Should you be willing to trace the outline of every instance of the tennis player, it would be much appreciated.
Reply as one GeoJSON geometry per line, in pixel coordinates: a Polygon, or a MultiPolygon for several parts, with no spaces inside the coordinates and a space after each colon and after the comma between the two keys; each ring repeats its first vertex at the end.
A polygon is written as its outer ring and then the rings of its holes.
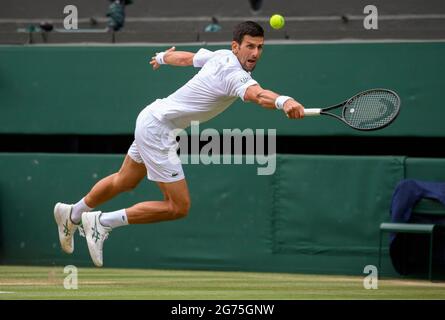
{"type": "Polygon", "coordinates": [[[190,195],[180,161],[171,161],[169,150],[179,147],[176,140],[169,139],[169,133],[176,128],[184,129],[189,126],[191,121],[205,122],[222,112],[238,98],[246,102],[254,102],[266,108],[282,110],[288,118],[296,119],[304,116],[304,107],[293,98],[264,89],[252,78],[251,74],[262,54],[264,43],[264,32],[261,26],[250,20],[237,25],[234,30],[231,50],[218,50],[213,52],[202,48],[195,53],[178,51],[173,47],[152,57],[150,63],[155,71],[163,64],[175,66],[193,66],[201,70],[183,86],[166,98],[156,100],[141,111],[136,122],[135,139],[128,151],[120,170],[96,183],[87,195],[74,205],[59,203],[55,204],[54,213],[62,249],[67,253],[72,253],[74,249],[73,236],[77,229],[86,236],[89,252],[95,265],[99,267],[103,265],[103,243],[112,229],[130,224],[144,224],[177,219],[186,217],[190,208],[190,195]],[[164,201],[146,201],[112,212],[93,211],[93,209],[121,193],[134,189],[145,176],[157,183],[164,196],[164,201]]]}

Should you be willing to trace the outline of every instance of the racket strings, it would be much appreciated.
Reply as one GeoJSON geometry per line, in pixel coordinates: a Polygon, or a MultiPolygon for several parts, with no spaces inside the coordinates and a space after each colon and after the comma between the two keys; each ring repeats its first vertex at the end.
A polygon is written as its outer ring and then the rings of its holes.
{"type": "Polygon", "coordinates": [[[399,109],[399,98],[391,92],[380,90],[374,90],[352,98],[345,106],[343,112],[343,117],[348,124],[358,129],[369,130],[385,126],[393,120],[397,116],[399,109]]]}

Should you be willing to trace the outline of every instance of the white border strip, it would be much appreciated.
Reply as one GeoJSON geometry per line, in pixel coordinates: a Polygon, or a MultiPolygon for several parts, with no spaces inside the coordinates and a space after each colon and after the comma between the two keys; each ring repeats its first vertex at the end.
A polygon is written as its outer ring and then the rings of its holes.
{"type": "MultiPolygon", "coordinates": [[[[80,46],[103,47],[162,47],[175,45],[176,47],[183,46],[222,46],[220,45],[230,46],[231,42],[227,41],[221,42],[204,42],[155,42],[117,43],[114,44],[110,43],[83,42],[75,43],[60,43],[46,44],[42,43],[32,44],[0,44],[0,47],[16,47],[20,46],[37,47],[73,47],[80,46]]],[[[443,39],[433,39],[429,40],[421,39],[371,39],[367,40],[361,39],[350,39],[328,40],[266,40],[265,45],[284,45],[307,44],[350,44],[373,43],[377,44],[380,43],[445,43],[445,38],[443,39]]]]}
{"type": "MultiPolygon", "coordinates": [[[[186,16],[184,17],[126,17],[126,22],[184,22],[210,22],[210,16],[198,16],[194,17],[186,16]]],[[[338,21],[345,17],[351,20],[363,20],[366,15],[346,15],[314,16],[285,16],[286,21],[293,22],[320,21],[338,21]]],[[[424,20],[445,19],[445,14],[399,14],[395,15],[378,15],[379,20],[424,20]]],[[[54,23],[63,23],[63,19],[57,18],[54,19],[48,18],[30,19],[16,18],[1,18],[0,23],[39,23],[43,21],[50,21],[54,23]]],[[[238,22],[250,20],[265,22],[269,21],[270,17],[266,16],[257,17],[251,16],[243,16],[237,17],[223,16],[217,17],[220,22],[238,22]]],[[[104,17],[94,17],[97,22],[108,22],[108,19],[104,17]]],[[[79,18],[77,22],[86,23],[90,22],[90,18],[79,18]]]]}

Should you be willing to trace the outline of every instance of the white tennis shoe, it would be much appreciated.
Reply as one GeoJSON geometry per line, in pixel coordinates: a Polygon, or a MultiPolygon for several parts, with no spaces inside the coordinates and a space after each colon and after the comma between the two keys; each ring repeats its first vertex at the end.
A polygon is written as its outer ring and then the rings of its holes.
{"type": "Polygon", "coordinates": [[[73,206],[59,202],[55,205],[54,210],[54,214],[55,220],[58,226],[59,240],[63,251],[70,254],[74,251],[74,240],[73,236],[79,225],[73,223],[70,217],[73,206]]]}
{"type": "Polygon", "coordinates": [[[84,212],[82,215],[82,223],[84,230],[90,255],[94,263],[98,267],[103,267],[103,243],[107,238],[112,229],[110,227],[106,227],[101,224],[99,220],[102,213],[101,211],[96,211],[94,212],[84,212]]]}

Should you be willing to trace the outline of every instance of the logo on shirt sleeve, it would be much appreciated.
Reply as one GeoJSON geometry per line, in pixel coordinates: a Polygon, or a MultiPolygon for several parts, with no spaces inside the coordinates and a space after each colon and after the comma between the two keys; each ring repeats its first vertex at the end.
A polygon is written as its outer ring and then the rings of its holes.
{"type": "Polygon", "coordinates": [[[248,82],[250,78],[248,77],[242,77],[240,80],[240,82],[244,84],[248,82]]]}

